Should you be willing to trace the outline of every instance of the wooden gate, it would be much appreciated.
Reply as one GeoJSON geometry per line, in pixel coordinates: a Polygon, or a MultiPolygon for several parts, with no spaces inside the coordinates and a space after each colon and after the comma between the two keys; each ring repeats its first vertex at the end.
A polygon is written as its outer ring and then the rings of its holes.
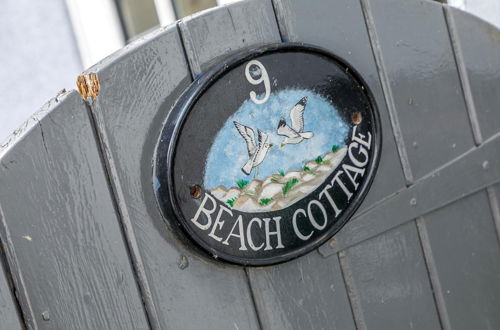
{"type": "Polygon", "coordinates": [[[279,329],[500,329],[500,184],[500,31],[472,16],[436,2],[417,0],[338,0],[334,1],[256,0],[240,2],[198,14],[144,36],[85,72],[78,81],[82,95],[73,90],[53,98],[0,148],[0,193],[1,241],[5,258],[0,275],[0,329],[279,329]],[[305,256],[277,265],[262,267],[242,267],[200,256],[173,233],[159,212],[151,185],[152,158],[163,120],[181,93],[209,68],[229,54],[246,47],[276,42],[303,42],[321,47],[347,60],[363,76],[374,95],[381,116],[383,143],[379,168],[369,194],[351,221],[329,242],[305,256]]]}

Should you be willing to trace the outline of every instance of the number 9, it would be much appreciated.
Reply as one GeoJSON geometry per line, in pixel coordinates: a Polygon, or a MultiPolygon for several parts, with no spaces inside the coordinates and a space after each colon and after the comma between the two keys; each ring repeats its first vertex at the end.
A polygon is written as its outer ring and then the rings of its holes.
{"type": "Polygon", "coordinates": [[[247,63],[245,70],[245,75],[248,82],[254,85],[260,84],[264,82],[265,89],[265,93],[264,98],[258,100],[255,91],[250,91],[250,98],[253,102],[257,104],[261,104],[265,103],[268,99],[270,95],[270,83],[268,74],[265,68],[261,62],[257,60],[252,60],[247,63]],[[256,79],[253,78],[250,72],[250,67],[253,65],[257,66],[260,70],[260,78],[256,79]]]}

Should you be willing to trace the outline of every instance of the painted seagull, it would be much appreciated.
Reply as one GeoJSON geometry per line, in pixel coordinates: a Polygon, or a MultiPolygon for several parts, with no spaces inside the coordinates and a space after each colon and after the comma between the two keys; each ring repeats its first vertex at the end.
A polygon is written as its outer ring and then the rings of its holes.
{"type": "Polygon", "coordinates": [[[281,144],[281,148],[282,147],[287,144],[297,144],[301,142],[305,139],[309,139],[313,137],[313,132],[303,132],[304,128],[304,120],[303,116],[307,101],[307,96],[305,96],[292,108],[290,112],[291,122],[292,123],[291,127],[287,125],[286,120],[282,117],[279,122],[277,129],[277,134],[285,137],[281,144]]]}
{"type": "Polygon", "coordinates": [[[241,124],[233,120],[233,122],[240,135],[242,136],[246,143],[248,151],[249,159],[246,164],[242,167],[242,171],[247,175],[251,174],[252,169],[260,165],[263,161],[268,151],[273,145],[266,143],[268,138],[268,134],[257,129],[258,135],[258,143],[255,142],[255,134],[252,128],[241,124]]]}

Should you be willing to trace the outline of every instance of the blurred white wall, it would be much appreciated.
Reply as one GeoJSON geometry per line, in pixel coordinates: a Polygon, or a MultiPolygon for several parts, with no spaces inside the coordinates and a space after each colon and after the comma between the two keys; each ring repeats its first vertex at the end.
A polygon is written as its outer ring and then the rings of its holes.
{"type": "Polygon", "coordinates": [[[63,88],[74,88],[77,75],[82,71],[80,56],[76,45],[64,0],[0,0],[0,133],[0,141],[4,141],[8,135],[22,124],[31,114],[37,110],[49,99],[54,96],[63,88]]]}
{"type": "Polygon", "coordinates": [[[65,0],[68,9],[70,20],[83,65],[84,70],[88,68],[125,45],[124,37],[117,9],[113,0],[65,0]]]}
{"type": "MultiPolygon", "coordinates": [[[[74,89],[77,75],[85,68],[98,61],[123,45],[124,41],[116,9],[113,0],[0,0],[0,142],[5,140],[7,136],[22,124],[26,119],[59,91],[63,88],[74,89]]],[[[500,0],[448,0],[449,4],[470,12],[500,27],[500,0]]],[[[163,26],[173,20],[173,10],[169,0],[155,0],[156,7],[161,11],[158,15],[163,26]]],[[[216,0],[220,6],[237,0],[216,0]]]]}
{"type": "Polygon", "coordinates": [[[484,20],[500,28],[500,0],[448,0],[448,4],[455,7],[459,8],[480,17],[484,20]]]}

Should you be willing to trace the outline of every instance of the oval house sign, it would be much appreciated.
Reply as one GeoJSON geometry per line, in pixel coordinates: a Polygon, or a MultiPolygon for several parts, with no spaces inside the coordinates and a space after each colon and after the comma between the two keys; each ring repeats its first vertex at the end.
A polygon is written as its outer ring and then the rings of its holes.
{"type": "Polygon", "coordinates": [[[166,219],[179,223],[187,235],[214,257],[245,265],[264,265],[283,261],[304,254],[329,239],[348,221],[365,196],[373,178],[380,152],[380,129],[377,109],[368,89],[358,74],[341,59],[320,49],[302,44],[279,44],[248,50],[228,59],[195,81],[177,102],[169,114],[159,140],[154,163],[154,187],[160,207],[166,219]]]}

